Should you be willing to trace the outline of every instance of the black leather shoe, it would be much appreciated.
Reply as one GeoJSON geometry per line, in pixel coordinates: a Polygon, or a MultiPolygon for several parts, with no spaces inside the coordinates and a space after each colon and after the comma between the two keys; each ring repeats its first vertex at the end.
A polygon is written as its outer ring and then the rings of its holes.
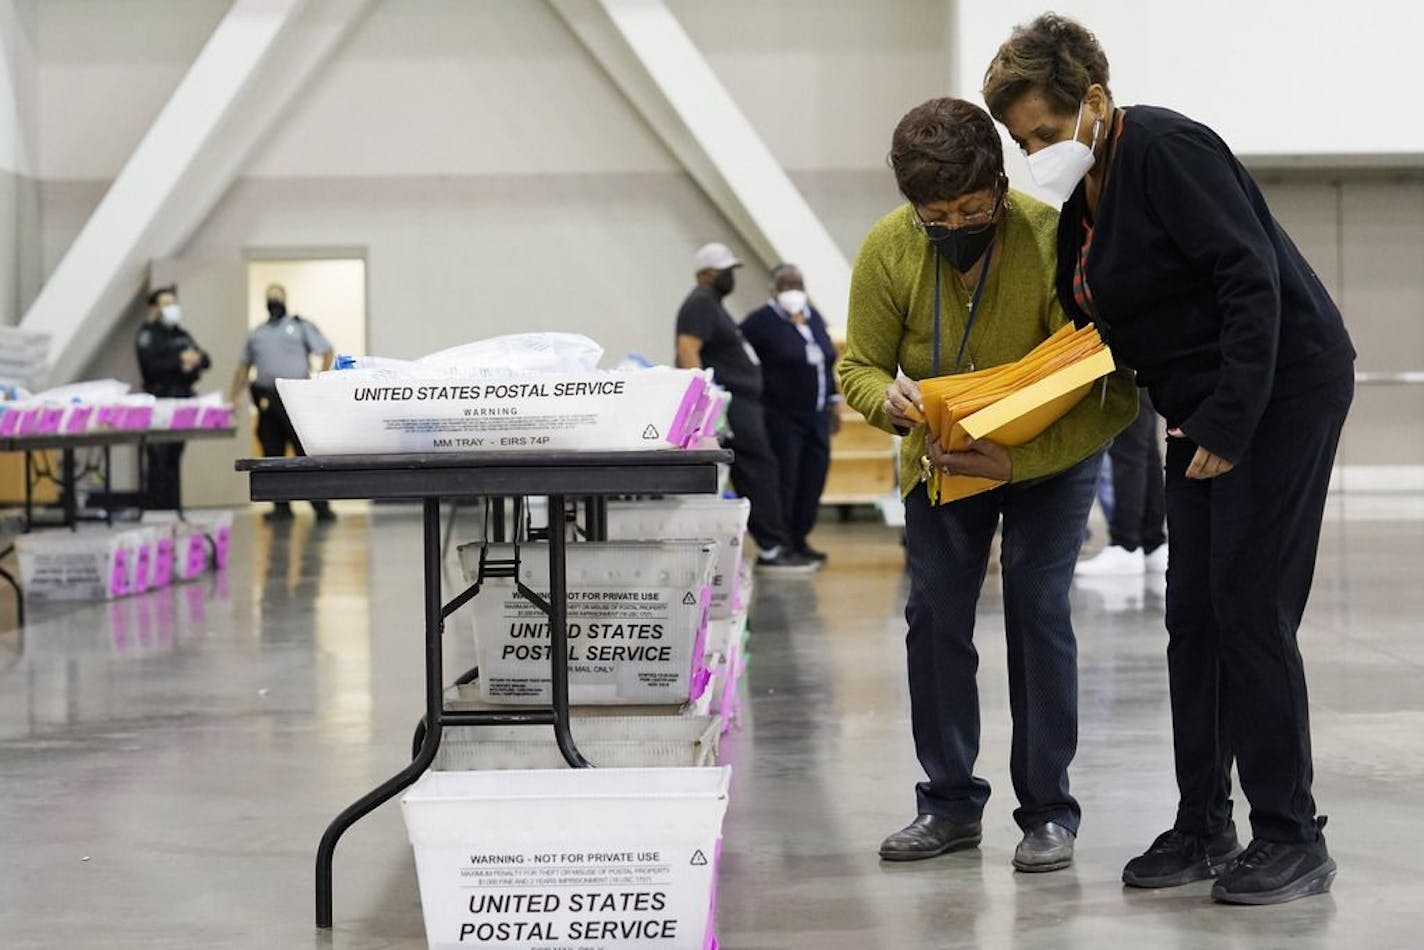
{"type": "MultiPolygon", "coordinates": [[[[1212,899],[1222,903],[1257,905],[1277,904],[1329,892],[1338,867],[1328,852],[1323,834],[1319,833],[1315,842],[1274,842],[1257,839],[1252,841],[1245,851],[1217,881],[1212,890],[1212,899]]],[[[1323,817],[1317,820],[1317,828],[1322,830],[1326,821],[1323,817]]]]}
{"type": "Polygon", "coordinates": [[[1075,834],[1055,822],[1046,822],[1026,833],[1017,848],[1012,863],[1016,870],[1030,873],[1049,872],[1064,869],[1072,864],[1075,844],[1075,834]]]}
{"type": "Polygon", "coordinates": [[[1127,863],[1121,877],[1127,886],[1142,888],[1161,888],[1178,886],[1215,877],[1222,873],[1242,851],[1233,823],[1213,835],[1197,835],[1173,829],[1159,835],[1147,851],[1127,863]]]}
{"type": "Polygon", "coordinates": [[[982,838],[981,822],[962,823],[931,815],[921,814],[911,824],[887,837],[880,846],[879,854],[882,859],[888,861],[911,861],[928,859],[954,851],[978,847],[982,838]]]}

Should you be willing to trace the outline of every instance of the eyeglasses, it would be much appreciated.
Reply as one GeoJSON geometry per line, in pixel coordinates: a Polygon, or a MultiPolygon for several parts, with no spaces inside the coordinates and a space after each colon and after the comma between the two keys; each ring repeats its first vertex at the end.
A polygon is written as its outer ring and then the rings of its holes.
{"type": "Polygon", "coordinates": [[[962,235],[972,235],[980,233],[993,226],[1004,200],[1004,193],[1002,189],[997,189],[993,207],[988,211],[957,216],[959,223],[952,225],[946,222],[926,222],[920,217],[917,209],[912,208],[917,229],[921,230],[929,240],[933,241],[946,239],[956,232],[962,235]]]}

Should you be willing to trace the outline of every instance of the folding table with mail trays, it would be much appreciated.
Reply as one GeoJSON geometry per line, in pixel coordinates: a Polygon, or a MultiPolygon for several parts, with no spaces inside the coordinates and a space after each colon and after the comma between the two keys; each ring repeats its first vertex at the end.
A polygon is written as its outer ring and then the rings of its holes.
{"type": "MultiPolygon", "coordinates": [[[[103,507],[104,521],[111,526],[114,511],[133,507],[144,508],[143,491],[138,492],[132,503],[117,504],[112,500],[117,496],[110,489],[111,451],[114,446],[134,445],[139,451],[141,485],[145,483],[143,448],[148,445],[177,443],[205,439],[232,438],[235,428],[195,428],[176,430],[118,430],[70,434],[53,434],[0,437],[0,453],[23,453],[25,489],[23,508],[0,510],[0,564],[15,553],[14,537],[40,527],[76,528],[80,520],[77,486],[81,478],[97,473],[104,488],[102,493],[108,500],[103,507]],[[36,521],[35,509],[41,505],[34,500],[34,489],[41,481],[50,481],[58,487],[61,518],[57,521],[36,521]],[[83,449],[101,449],[102,457],[98,464],[80,469],[76,460],[76,452],[83,449]],[[35,463],[35,455],[56,450],[61,454],[59,473],[35,463]]],[[[17,618],[22,626],[24,621],[24,596],[16,574],[0,565],[0,580],[13,588],[17,599],[17,618]]],[[[216,552],[214,548],[211,562],[216,564],[216,552]]]]}
{"type": "Polygon", "coordinates": [[[77,484],[87,474],[98,474],[103,486],[105,521],[112,523],[112,511],[135,507],[144,508],[139,492],[133,503],[115,504],[110,489],[111,451],[114,446],[133,445],[139,450],[140,484],[146,484],[144,449],[148,445],[171,444],[206,439],[231,439],[236,429],[220,428],[112,430],[72,434],[54,434],[0,437],[0,452],[24,452],[25,491],[24,506],[26,529],[36,526],[34,488],[44,479],[53,482],[59,489],[60,526],[74,528],[79,520],[77,484]],[[76,451],[82,449],[101,449],[101,460],[97,465],[79,470],[76,461],[76,451]],[[35,462],[35,454],[57,450],[61,455],[59,473],[53,472],[35,462]]]}
{"type": "MultiPolygon", "coordinates": [[[[336,843],[350,826],[416,781],[434,763],[445,727],[503,725],[552,726],[559,750],[570,767],[581,768],[590,765],[577,750],[570,728],[567,613],[566,540],[562,518],[568,498],[601,499],[617,495],[711,494],[719,488],[718,464],[731,463],[730,450],[671,450],[635,451],[525,451],[324,456],[239,460],[236,469],[249,473],[251,500],[277,502],[313,499],[336,500],[421,501],[423,508],[423,549],[425,653],[425,728],[412,762],[393,777],[359,799],[335,818],[321,838],[316,861],[316,924],[320,929],[332,927],[332,867],[336,843]],[[441,500],[503,499],[546,496],[551,524],[548,537],[550,591],[547,601],[517,581],[517,564],[500,565],[518,584],[519,592],[549,616],[552,700],[549,708],[482,710],[446,708],[444,695],[442,636],[445,619],[477,593],[478,583],[447,604],[442,597],[441,500]]],[[[588,533],[601,537],[599,503],[589,506],[588,533]]]]}

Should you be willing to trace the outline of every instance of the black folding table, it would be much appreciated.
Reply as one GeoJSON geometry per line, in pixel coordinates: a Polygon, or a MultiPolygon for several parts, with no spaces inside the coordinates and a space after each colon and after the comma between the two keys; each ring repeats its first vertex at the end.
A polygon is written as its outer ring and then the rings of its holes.
{"type": "MultiPolygon", "coordinates": [[[[33,488],[45,473],[37,470],[32,459],[37,452],[56,451],[61,453],[59,476],[47,475],[58,484],[60,492],[59,506],[63,515],[62,526],[74,528],[79,520],[77,484],[81,474],[77,469],[75,453],[77,449],[95,448],[102,449],[103,461],[98,471],[104,486],[104,493],[110,496],[111,451],[114,446],[132,445],[138,448],[141,467],[144,463],[142,450],[148,445],[170,444],[207,439],[230,439],[236,430],[232,427],[218,428],[132,430],[108,430],[72,434],[16,435],[0,437],[0,452],[24,453],[25,496],[24,501],[26,530],[35,525],[33,488]]],[[[112,507],[106,510],[106,520],[111,520],[112,507]]]]}
{"type": "MultiPolygon", "coordinates": [[[[231,438],[236,429],[226,428],[131,430],[109,430],[71,434],[60,433],[0,436],[0,453],[24,453],[25,492],[22,523],[16,534],[27,533],[36,527],[49,526],[76,529],[79,521],[78,482],[85,473],[78,471],[75,452],[80,449],[101,448],[103,460],[98,469],[106,497],[112,499],[115,494],[111,490],[111,451],[114,446],[132,445],[138,448],[141,469],[140,484],[145,484],[143,447],[149,445],[183,443],[194,440],[231,438]],[[43,477],[56,483],[59,489],[58,503],[62,516],[58,523],[35,521],[34,487],[43,477]],[[34,454],[56,450],[62,455],[58,477],[34,465],[34,454]]],[[[25,613],[24,598],[20,583],[14,574],[0,566],[0,579],[13,588],[17,599],[17,619],[23,627],[25,613]]],[[[0,563],[14,553],[16,547],[11,543],[0,548],[0,563]]],[[[112,524],[113,505],[111,500],[104,509],[106,522],[112,524]]],[[[137,495],[139,509],[145,507],[141,490],[137,495]]],[[[213,551],[212,564],[216,566],[216,552],[210,537],[209,546],[213,551]]],[[[181,504],[181,472],[178,491],[181,504]]],[[[183,512],[180,508],[176,510],[181,519],[183,512]]]]}
{"type": "Polygon", "coordinates": [[[321,839],[316,859],[316,924],[320,929],[332,926],[332,864],[337,841],[354,823],[416,781],[434,762],[445,726],[552,725],[558,747],[571,767],[588,767],[571,736],[568,688],[566,542],[562,516],[568,497],[596,498],[629,494],[654,495],[714,493],[719,485],[718,464],[731,462],[732,453],[724,450],[652,450],[611,452],[524,451],[306,457],[239,460],[236,469],[250,473],[250,497],[255,501],[360,499],[422,501],[425,646],[425,731],[412,763],[355,802],[334,819],[321,839]],[[548,542],[550,591],[546,602],[520,584],[521,592],[549,614],[552,697],[550,708],[495,710],[445,709],[442,640],[445,617],[469,599],[469,591],[447,604],[442,597],[441,500],[546,496],[550,515],[548,542]]]}

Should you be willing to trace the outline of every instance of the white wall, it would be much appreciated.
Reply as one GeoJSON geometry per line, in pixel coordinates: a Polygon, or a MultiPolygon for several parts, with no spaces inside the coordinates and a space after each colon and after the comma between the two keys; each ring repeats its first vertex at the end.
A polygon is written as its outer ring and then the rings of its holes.
{"type": "Polygon", "coordinates": [[[35,93],[34,30],[33,8],[28,0],[0,0],[0,171],[35,175],[34,144],[36,110],[35,93]]]}
{"type": "MultiPolygon", "coordinates": [[[[670,156],[545,3],[525,0],[384,0],[306,100],[293,112],[282,136],[250,167],[252,177],[367,175],[583,174],[676,171],[670,156]]],[[[868,2],[726,0],[716,3],[676,0],[668,4],[783,166],[793,171],[883,168],[893,124],[904,110],[943,91],[949,78],[946,61],[948,3],[944,0],[900,0],[886,16],[886,5],[868,2]]]]}
{"type": "MultiPolygon", "coordinates": [[[[205,261],[232,257],[246,247],[308,248],[360,243],[368,260],[370,351],[383,355],[409,358],[484,336],[530,330],[577,330],[600,340],[614,359],[633,348],[665,360],[671,356],[673,314],[693,282],[691,252],[699,242],[727,235],[711,203],[682,175],[470,176],[440,178],[246,179],[234,187],[184,254],[205,261]]],[[[748,310],[758,295],[737,293],[736,308],[748,310]]],[[[748,282],[764,282],[764,273],[748,282]]]]}
{"type": "MultiPolygon", "coordinates": [[[[638,348],[660,359],[671,356],[671,316],[691,281],[689,252],[705,240],[738,241],[548,5],[530,0],[384,0],[274,134],[189,251],[199,256],[236,254],[250,246],[357,244],[371,248],[372,346],[406,354],[540,321],[574,326],[605,340],[611,353],[638,348]],[[418,312],[416,332],[406,330],[412,308],[418,312]]],[[[871,222],[897,200],[883,161],[891,129],[900,112],[943,88],[946,4],[940,0],[905,2],[905,17],[884,17],[872,3],[729,3],[716,15],[686,2],[674,8],[849,255],[871,222]],[[762,75],[775,77],[779,95],[765,96],[762,75]]],[[[51,269],[223,10],[223,3],[142,0],[129,21],[102,4],[61,0],[43,11],[41,30],[45,184],[44,264],[51,269]],[[151,55],[141,36],[160,21],[158,55],[151,55]]],[[[732,308],[748,310],[761,299],[764,275],[748,274],[732,308]]]]}
{"type": "Polygon", "coordinates": [[[35,5],[39,123],[38,162],[40,175],[47,180],[108,180],[116,176],[231,3],[224,0],[41,0],[35,5]]]}
{"type": "MultiPolygon", "coordinates": [[[[737,242],[731,230],[547,4],[514,0],[388,0],[380,3],[262,152],[187,251],[204,259],[253,246],[360,244],[370,252],[371,350],[406,357],[485,334],[537,327],[583,330],[603,342],[613,357],[635,348],[659,360],[671,358],[672,316],[691,283],[690,253],[705,240],[737,242]]],[[[897,201],[884,159],[893,125],[905,109],[943,90],[948,5],[940,0],[904,2],[903,15],[887,17],[875,3],[673,3],[673,10],[846,251],[852,255],[869,224],[897,201]]],[[[764,297],[765,274],[748,270],[731,304],[735,313],[748,311],[764,297]]]]}
{"type": "Polygon", "coordinates": [[[33,10],[29,0],[0,0],[0,325],[17,322],[20,309],[37,278],[33,252],[38,234],[37,200],[34,154],[35,150],[36,120],[33,10]]]}
{"type": "Polygon", "coordinates": [[[951,0],[833,0],[718,0],[668,0],[668,5],[761,136],[784,166],[793,172],[885,169],[891,134],[901,114],[929,98],[945,95],[952,77],[949,62],[951,0]]]}
{"type": "Polygon", "coordinates": [[[675,170],[662,146],[616,92],[546,4],[511,2],[462,3],[457,0],[389,0],[379,3],[330,68],[310,90],[248,172],[254,178],[541,174],[550,175],[675,170]]]}
{"type": "MultiPolygon", "coordinates": [[[[18,191],[18,221],[24,234],[19,246],[16,320],[32,301],[197,54],[231,2],[223,0],[0,0],[0,10],[13,7],[21,13],[31,45],[27,95],[32,114],[28,151],[33,177],[22,179],[18,191]]],[[[0,245],[0,291],[4,282],[4,248],[0,245]]],[[[0,214],[5,213],[5,189],[0,186],[0,214]]]]}
{"type": "Polygon", "coordinates": [[[1167,0],[1065,0],[1050,5],[1040,0],[959,0],[957,7],[957,93],[978,101],[984,70],[1015,24],[1028,22],[1049,8],[1080,21],[1095,33],[1110,59],[1112,92],[1120,104],[1144,103],[1169,107],[1211,125],[1242,156],[1424,156],[1424,125],[1413,119],[1410,97],[1418,85],[1418,42],[1424,31],[1424,5],[1396,0],[1296,0],[1287,4],[1250,0],[1201,0],[1188,4],[1167,0]]]}
{"type": "MultiPolygon", "coordinates": [[[[1265,175],[1261,176],[1261,184],[1273,211],[1339,304],[1358,351],[1358,369],[1378,373],[1424,370],[1424,272],[1424,177],[1265,175]]],[[[1424,466],[1424,441],[1412,435],[1424,413],[1424,386],[1391,385],[1359,387],[1339,455],[1345,465],[1424,466]],[[1401,439],[1401,430],[1412,434],[1401,439]]]]}

